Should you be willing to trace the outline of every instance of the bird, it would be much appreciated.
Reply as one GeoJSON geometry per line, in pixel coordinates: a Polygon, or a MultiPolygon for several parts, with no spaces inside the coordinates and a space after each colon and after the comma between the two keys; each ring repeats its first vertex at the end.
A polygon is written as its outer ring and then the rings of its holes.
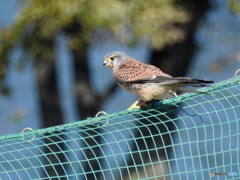
{"type": "Polygon", "coordinates": [[[209,83],[213,83],[213,81],[195,78],[181,77],[173,77],[170,75],[165,73],[157,67],[149,64],[144,63],[130,56],[124,52],[118,51],[113,52],[107,53],[104,57],[103,65],[108,67],[112,69],[114,79],[122,88],[131,93],[136,95],[140,98],[128,108],[128,110],[136,108],[139,109],[143,106],[147,106],[146,102],[153,100],[162,100],[172,98],[177,90],[180,91],[191,92],[199,94],[207,94],[207,93],[187,88],[183,86],[202,87],[209,83]],[[136,105],[140,102],[138,101],[143,101],[140,105],[136,105]]]}

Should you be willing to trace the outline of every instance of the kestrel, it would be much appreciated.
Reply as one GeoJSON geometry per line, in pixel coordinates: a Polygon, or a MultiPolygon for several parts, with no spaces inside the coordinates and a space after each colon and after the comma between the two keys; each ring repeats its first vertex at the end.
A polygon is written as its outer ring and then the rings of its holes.
{"type": "Polygon", "coordinates": [[[139,99],[128,109],[139,108],[142,106],[146,106],[146,101],[155,100],[161,100],[173,97],[176,90],[198,93],[199,94],[206,94],[206,93],[190,89],[183,87],[184,86],[192,86],[196,87],[205,86],[205,83],[214,83],[211,81],[200,79],[195,79],[184,77],[173,77],[163,72],[158,68],[152,65],[147,64],[143,63],[138,60],[131,57],[128,54],[118,51],[108,53],[104,57],[104,61],[103,65],[107,66],[113,70],[113,77],[116,82],[122,87],[126,90],[135,95],[139,96],[139,99]],[[144,101],[138,107],[137,105],[140,100],[144,101]]]}

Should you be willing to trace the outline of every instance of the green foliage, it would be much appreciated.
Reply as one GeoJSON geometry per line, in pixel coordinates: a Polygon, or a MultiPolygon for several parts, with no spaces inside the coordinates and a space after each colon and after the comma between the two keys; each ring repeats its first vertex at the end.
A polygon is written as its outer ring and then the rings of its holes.
{"type": "Polygon", "coordinates": [[[231,10],[237,14],[240,15],[240,1],[238,0],[233,0],[229,1],[228,5],[231,10]]]}
{"type": "Polygon", "coordinates": [[[96,40],[112,37],[121,42],[128,45],[132,45],[143,40],[147,41],[152,48],[160,48],[167,44],[173,43],[184,38],[184,31],[175,25],[189,21],[189,15],[184,8],[176,4],[174,0],[153,0],[149,1],[143,0],[133,0],[129,1],[123,0],[56,0],[25,0],[19,13],[18,13],[12,26],[0,31],[0,76],[4,76],[9,59],[8,55],[18,44],[25,52],[24,57],[26,57],[26,52],[31,55],[35,55],[40,53],[44,56],[53,56],[46,46],[50,42],[54,41],[55,37],[61,33],[68,35],[70,49],[79,51],[91,42],[96,42],[96,40]],[[73,29],[77,24],[78,28],[74,34],[67,33],[69,29],[73,29]],[[95,33],[100,31],[102,33],[95,33]]]}
{"type": "Polygon", "coordinates": [[[161,47],[166,44],[177,41],[184,36],[182,31],[173,25],[176,23],[182,23],[188,21],[188,15],[182,7],[175,5],[173,0],[153,0],[149,1],[141,0],[133,0],[129,1],[119,0],[93,0],[89,1],[83,0],[73,0],[69,1],[59,0],[32,0],[30,1],[26,1],[21,11],[18,15],[11,29],[4,33],[1,39],[5,39],[10,44],[25,38],[24,34],[32,33],[32,30],[37,31],[36,36],[43,39],[52,37],[74,23],[78,22],[81,26],[81,34],[79,31],[79,37],[78,41],[90,42],[93,31],[99,28],[106,28],[113,34],[116,39],[127,43],[140,37],[146,37],[150,42],[151,46],[156,47],[161,47]],[[11,36],[11,38],[6,38],[6,36],[11,36]]]}

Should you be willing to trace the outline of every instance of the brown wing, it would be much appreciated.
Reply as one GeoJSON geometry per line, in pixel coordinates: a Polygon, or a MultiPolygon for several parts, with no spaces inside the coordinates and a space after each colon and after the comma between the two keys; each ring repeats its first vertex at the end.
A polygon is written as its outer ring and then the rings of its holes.
{"type": "Polygon", "coordinates": [[[150,70],[156,72],[157,74],[157,75],[169,77],[173,77],[163,72],[158,68],[155,66],[147,64],[145,64],[150,70]]]}
{"type": "Polygon", "coordinates": [[[164,76],[171,77],[171,76],[164,73],[158,68],[152,65],[149,65],[141,62],[133,58],[130,58],[130,59],[121,64],[113,73],[114,75],[114,79],[116,79],[118,81],[125,82],[129,82],[145,80],[150,80],[156,78],[156,76],[164,76]]]}

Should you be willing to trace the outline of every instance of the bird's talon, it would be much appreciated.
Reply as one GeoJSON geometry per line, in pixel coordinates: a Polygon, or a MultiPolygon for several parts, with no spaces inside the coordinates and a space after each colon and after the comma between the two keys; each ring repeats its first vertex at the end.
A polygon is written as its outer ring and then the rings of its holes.
{"type": "Polygon", "coordinates": [[[137,106],[138,102],[139,104],[140,99],[139,99],[133,103],[127,110],[134,109],[140,109],[140,106],[137,106]]]}
{"type": "Polygon", "coordinates": [[[143,106],[147,107],[148,105],[147,106],[146,101],[143,102],[139,105],[140,107],[143,106]]]}
{"type": "Polygon", "coordinates": [[[139,101],[138,99],[134,104],[130,106],[127,110],[134,109],[139,109],[143,106],[147,107],[148,105],[147,106],[146,101],[143,102],[139,105],[137,105],[139,101]]]}
{"type": "Polygon", "coordinates": [[[133,105],[131,106],[126,110],[136,109],[140,109],[140,106],[133,105]]]}

